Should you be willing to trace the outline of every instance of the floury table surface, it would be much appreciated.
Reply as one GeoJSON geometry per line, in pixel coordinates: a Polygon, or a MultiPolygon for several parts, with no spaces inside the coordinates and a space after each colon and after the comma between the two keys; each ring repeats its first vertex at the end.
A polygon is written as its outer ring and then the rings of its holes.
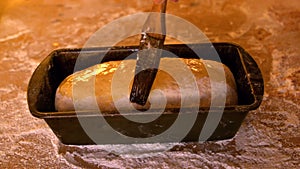
{"type": "MultiPolygon", "coordinates": [[[[249,113],[236,136],[232,139],[223,141],[202,143],[190,143],[174,145],[173,150],[148,157],[135,158],[129,155],[122,156],[109,152],[110,146],[66,146],[59,143],[56,137],[44,121],[31,116],[26,101],[26,93],[28,82],[32,73],[40,62],[53,50],[59,48],[65,48],[82,47],[90,36],[101,27],[120,17],[139,12],[150,11],[151,0],[114,0],[110,1],[96,0],[37,1],[14,0],[0,2],[0,49],[1,53],[0,60],[0,111],[1,115],[0,128],[0,164],[1,168],[102,168],[106,167],[121,168],[231,168],[299,168],[300,155],[300,109],[299,105],[300,91],[299,45],[300,41],[300,0],[268,0],[264,1],[242,0],[221,0],[217,1],[205,0],[183,0],[178,3],[169,2],[167,12],[179,16],[196,25],[214,42],[234,42],[239,44],[249,52],[257,62],[261,69],[265,80],[265,97],[260,108],[249,113]]],[[[149,154],[149,150],[163,145],[143,145],[144,152],[149,154]]],[[[136,38],[122,43],[124,44],[137,44],[136,38]]]]}

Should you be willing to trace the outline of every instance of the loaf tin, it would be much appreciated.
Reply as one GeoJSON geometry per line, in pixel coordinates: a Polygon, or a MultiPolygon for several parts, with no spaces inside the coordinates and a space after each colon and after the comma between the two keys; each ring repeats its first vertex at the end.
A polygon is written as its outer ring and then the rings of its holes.
{"type": "MultiPolygon", "coordinates": [[[[58,49],[49,54],[40,64],[33,73],[29,83],[27,97],[28,104],[31,114],[35,117],[45,120],[57,137],[63,144],[80,145],[99,144],[99,142],[94,140],[86,133],[79,120],[79,118],[83,119],[96,129],[100,137],[105,138],[110,134],[107,130],[108,125],[116,130],[121,135],[139,138],[145,138],[162,133],[170,127],[178,116],[179,110],[169,110],[165,113],[161,114],[159,118],[146,124],[141,124],[128,120],[126,116],[118,113],[108,114],[101,114],[91,111],[83,111],[79,113],[74,111],[64,112],[59,112],[55,110],[54,103],[56,90],[60,83],[69,75],[73,73],[75,64],[80,53],[85,64],[80,67],[80,70],[99,63],[99,61],[104,62],[116,60],[121,60],[139,51],[137,46],[120,47],[64,49],[58,49]],[[103,117],[107,123],[100,124],[96,117],[103,117]],[[143,130],[138,130],[143,127],[143,130]]],[[[177,44],[165,45],[164,50],[168,51],[179,57],[188,58],[197,58],[195,51],[201,54],[200,57],[204,59],[209,59],[209,52],[213,47],[220,57],[222,63],[228,66],[232,72],[236,81],[238,93],[238,104],[226,107],[222,111],[222,117],[213,133],[208,139],[209,141],[228,139],[234,137],[239,129],[244,119],[249,112],[258,108],[262,101],[264,90],[264,84],[261,72],[255,61],[243,48],[238,45],[230,43],[214,43],[210,44],[193,44],[189,45],[177,44]]],[[[200,107],[192,128],[180,141],[185,142],[195,142],[199,141],[199,136],[208,114],[219,110],[214,108],[204,107],[200,107]]],[[[131,143],[124,141],[114,141],[113,138],[104,139],[100,144],[114,144],[131,143]]],[[[143,114],[129,112],[128,116],[150,116],[151,114],[143,114]]]]}

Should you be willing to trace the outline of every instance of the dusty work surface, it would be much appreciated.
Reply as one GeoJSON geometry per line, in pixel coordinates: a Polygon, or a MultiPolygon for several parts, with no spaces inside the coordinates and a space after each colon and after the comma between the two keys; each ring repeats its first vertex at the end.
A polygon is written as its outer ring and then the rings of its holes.
{"type": "MultiPolygon", "coordinates": [[[[233,139],[216,142],[179,144],[174,146],[172,150],[149,157],[134,158],[130,156],[121,156],[108,152],[109,147],[98,146],[86,147],[62,145],[43,120],[32,117],[27,107],[26,96],[27,85],[32,73],[40,62],[53,50],[59,48],[66,48],[81,47],[94,32],[106,24],[122,16],[150,10],[151,0],[67,0],[63,1],[55,0],[34,0],[28,1],[22,0],[0,1],[0,52],[0,115],[0,168],[125,168],[261,168],[300,168],[300,78],[300,0],[294,0],[203,0],[183,0],[178,3],[169,3],[168,12],[186,19],[198,27],[214,42],[234,42],[239,44],[250,52],[262,70],[265,81],[265,95],[261,107],[249,113],[239,131],[233,139]]],[[[146,152],[160,145],[145,145],[146,152]]]]}

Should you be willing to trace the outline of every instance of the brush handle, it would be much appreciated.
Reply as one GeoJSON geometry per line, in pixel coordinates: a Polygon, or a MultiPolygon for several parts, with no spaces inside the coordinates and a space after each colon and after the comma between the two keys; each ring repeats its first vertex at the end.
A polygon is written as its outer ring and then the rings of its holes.
{"type": "Polygon", "coordinates": [[[151,12],[150,12],[148,17],[144,25],[143,24],[142,32],[145,33],[155,33],[163,35],[165,35],[166,31],[165,24],[165,15],[167,4],[167,0],[160,4],[154,3],[153,3],[151,12]]]}

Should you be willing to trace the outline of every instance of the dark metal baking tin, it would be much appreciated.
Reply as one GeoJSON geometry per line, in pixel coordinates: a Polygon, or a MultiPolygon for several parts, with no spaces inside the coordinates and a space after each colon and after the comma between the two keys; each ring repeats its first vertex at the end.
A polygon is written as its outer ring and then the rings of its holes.
{"type": "MultiPolygon", "coordinates": [[[[31,78],[28,88],[28,103],[30,111],[33,116],[44,119],[62,143],[67,144],[82,145],[95,143],[85,132],[78,119],[79,116],[90,123],[99,134],[99,136],[105,138],[107,134],[105,129],[108,124],[120,133],[127,136],[144,138],[162,133],[169,128],[178,116],[179,110],[169,110],[154,121],[146,124],[139,124],[129,120],[117,113],[113,114],[101,114],[91,111],[83,111],[78,114],[74,111],[66,112],[56,112],[54,105],[55,92],[58,86],[67,76],[73,73],[76,60],[80,52],[85,57],[80,57],[86,64],[81,67],[83,69],[98,63],[101,58],[102,62],[116,60],[121,60],[137,51],[138,47],[133,47],[94,48],[86,49],[62,49],[53,51],[49,56],[44,59],[36,69],[31,78]],[[100,124],[95,116],[103,116],[107,122],[100,124]]],[[[256,63],[253,59],[244,49],[237,45],[229,43],[215,43],[211,44],[195,44],[187,46],[185,45],[166,45],[164,49],[171,52],[179,57],[198,58],[194,51],[210,51],[214,47],[219,55],[221,62],[228,66],[231,70],[236,80],[239,100],[237,105],[225,107],[223,114],[218,126],[208,140],[217,140],[228,139],[234,137],[241,125],[248,112],[259,107],[264,93],[264,84],[262,75],[256,63]]],[[[184,142],[191,142],[198,141],[198,138],[209,111],[209,107],[200,107],[197,117],[193,126],[189,133],[180,141],[184,142]]],[[[112,139],[104,139],[103,144],[120,144],[121,142],[116,142],[112,139]]],[[[128,116],[151,116],[151,114],[130,114],[129,112],[128,116]]],[[[203,52],[202,58],[209,59],[209,52],[203,52]]],[[[212,112],[219,110],[211,108],[212,112]]]]}

